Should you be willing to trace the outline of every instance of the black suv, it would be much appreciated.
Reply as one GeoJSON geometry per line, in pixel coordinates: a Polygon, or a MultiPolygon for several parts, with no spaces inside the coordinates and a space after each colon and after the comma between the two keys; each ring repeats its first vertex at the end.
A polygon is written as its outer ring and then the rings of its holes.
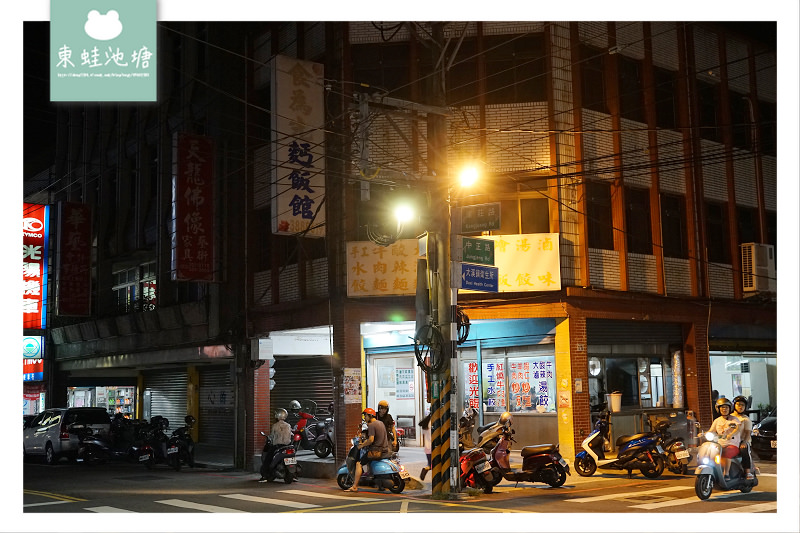
{"type": "Polygon", "coordinates": [[[760,459],[771,460],[775,458],[777,451],[777,406],[763,419],[757,424],[753,428],[751,439],[752,441],[752,450],[757,454],[760,459]]]}

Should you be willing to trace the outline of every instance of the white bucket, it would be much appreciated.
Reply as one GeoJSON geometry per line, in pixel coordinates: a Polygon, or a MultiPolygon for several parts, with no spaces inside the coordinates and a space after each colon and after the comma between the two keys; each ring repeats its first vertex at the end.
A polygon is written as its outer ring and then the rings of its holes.
{"type": "Polygon", "coordinates": [[[608,395],[609,399],[609,404],[611,412],[620,412],[621,410],[622,393],[616,392],[608,395]]]}

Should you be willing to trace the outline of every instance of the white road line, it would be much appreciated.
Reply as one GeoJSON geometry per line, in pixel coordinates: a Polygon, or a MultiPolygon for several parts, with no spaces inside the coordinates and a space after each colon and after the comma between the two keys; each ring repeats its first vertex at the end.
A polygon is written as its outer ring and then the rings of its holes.
{"type": "Polygon", "coordinates": [[[131,513],[135,512],[119,508],[108,506],[101,506],[97,507],[84,508],[86,510],[91,512],[100,513],[131,513]]]}
{"type": "Polygon", "coordinates": [[[656,494],[664,492],[668,492],[682,490],[687,490],[687,487],[665,487],[663,488],[643,491],[620,493],[608,494],[600,496],[567,499],[566,502],[584,503],[597,501],[610,500],[615,500],[628,497],[651,494],[656,494]]]}
{"type": "Polygon", "coordinates": [[[302,509],[307,509],[320,507],[320,505],[285,500],[240,494],[223,494],[222,497],[254,502],[258,503],[302,509]]]}
{"type": "Polygon", "coordinates": [[[381,498],[367,497],[356,497],[334,494],[324,493],[320,493],[295,489],[279,490],[278,492],[310,497],[315,498],[321,498],[341,500],[348,500],[353,501],[353,500],[366,502],[377,501],[381,501],[381,498]]]}
{"type": "Polygon", "coordinates": [[[399,512],[402,513],[407,513],[408,511],[408,500],[404,499],[401,504],[401,506],[399,512]]]}
{"type": "MultiPolygon", "coordinates": [[[[684,498],[651,503],[639,504],[630,507],[634,508],[649,510],[667,507],[683,505],[694,503],[703,502],[698,497],[694,496],[695,497],[684,498]]],[[[729,498],[733,496],[741,495],[741,491],[732,491],[730,492],[725,492],[712,495],[709,501],[721,500],[729,498]]],[[[759,493],[757,490],[753,494],[759,493]]]]}
{"type": "Polygon", "coordinates": [[[50,501],[37,503],[25,504],[24,503],[23,507],[32,507],[52,505],[70,503],[76,503],[73,501],[57,500],[59,501],[50,501]]]}
{"type": "Polygon", "coordinates": [[[714,513],[729,513],[733,512],[738,513],[751,513],[758,512],[777,511],[777,502],[764,502],[762,503],[755,504],[744,506],[738,506],[734,508],[718,511],[714,511],[714,513]]]}
{"type": "Polygon", "coordinates": [[[175,499],[166,500],[157,501],[154,503],[159,503],[172,506],[196,510],[196,511],[211,512],[231,512],[233,513],[246,512],[235,509],[211,505],[197,503],[175,499]]]}

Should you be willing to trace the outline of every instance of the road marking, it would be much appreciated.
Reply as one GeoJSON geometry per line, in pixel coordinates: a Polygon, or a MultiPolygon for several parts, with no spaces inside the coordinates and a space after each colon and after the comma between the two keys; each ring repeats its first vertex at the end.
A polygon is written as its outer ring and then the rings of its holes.
{"type": "Polygon", "coordinates": [[[307,496],[315,498],[322,498],[353,501],[354,500],[367,502],[376,501],[383,501],[379,498],[367,497],[354,497],[342,495],[325,493],[320,493],[309,491],[295,489],[279,490],[278,492],[302,496],[307,496]]]}
{"type": "Polygon", "coordinates": [[[686,487],[664,487],[664,488],[649,490],[635,492],[631,492],[608,494],[600,496],[577,498],[569,499],[564,501],[570,502],[581,503],[608,500],[615,500],[633,496],[637,496],[682,490],[686,490],[686,487]]]}
{"type": "Polygon", "coordinates": [[[318,508],[320,505],[269,498],[240,494],[223,494],[222,497],[267,504],[290,507],[300,509],[318,508]]]}
{"type": "Polygon", "coordinates": [[[56,501],[42,502],[38,503],[24,504],[23,507],[30,507],[43,506],[61,504],[68,503],[72,503],[72,501],[68,500],[60,500],[56,501]]]}
{"type": "Polygon", "coordinates": [[[738,506],[734,508],[718,511],[714,511],[714,513],[728,513],[732,512],[741,513],[766,512],[771,511],[777,511],[777,502],[765,502],[761,503],[743,506],[738,506]]]}
{"type": "MultiPolygon", "coordinates": [[[[695,497],[684,498],[652,503],[638,504],[630,507],[634,508],[649,510],[666,507],[684,505],[694,503],[703,502],[698,497],[694,496],[695,497]]],[[[742,494],[740,491],[731,491],[715,494],[713,494],[709,501],[721,500],[742,494]]],[[[760,491],[756,491],[751,494],[758,494],[760,491]]]]}
{"type": "Polygon", "coordinates": [[[207,512],[224,512],[243,513],[244,511],[223,507],[197,503],[175,499],[168,500],[162,500],[154,502],[172,506],[207,512]]]}
{"type": "Polygon", "coordinates": [[[134,511],[127,510],[119,508],[108,506],[101,506],[97,507],[84,508],[86,510],[91,512],[100,513],[134,513],[134,511]]]}
{"type": "Polygon", "coordinates": [[[407,513],[408,511],[408,500],[403,500],[399,511],[401,513],[407,513]]]}
{"type": "Polygon", "coordinates": [[[87,500],[80,498],[59,494],[48,492],[25,489],[24,494],[34,495],[46,497],[67,502],[76,502],[87,501],[87,500]]]}

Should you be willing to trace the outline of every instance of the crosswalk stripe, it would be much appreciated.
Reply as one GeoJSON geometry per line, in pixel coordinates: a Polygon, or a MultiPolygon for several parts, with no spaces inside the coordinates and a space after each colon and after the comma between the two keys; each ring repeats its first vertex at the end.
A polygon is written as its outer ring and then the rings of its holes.
{"type": "Polygon", "coordinates": [[[24,504],[23,507],[32,507],[52,505],[68,503],[74,503],[70,500],[57,500],[59,501],[54,501],[42,502],[38,503],[24,504]]]}
{"type": "Polygon", "coordinates": [[[223,494],[222,497],[267,504],[303,509],[315,508],[320,507],[320,505],[270,498],[240,494],[223,494]]]}
{"type": "Polygon", "coordinates": [[[175,499],[168,500],[162,500],[154,502],[172,506],[191,509],[199,511],[210,512],[231,512],[235,513],[246,512],[230,508],[197,503],[175,499]]]}
{"type": "Polygon", "coordinates": [[[615,500],[628,497],[635,496],[661,493],[682,490],[686,490],[686,487],[682,487],[666,487],[658,489],[649,490],[634,492],[619,493],[607,494],[599,496],[567,499],[567,502],[583,503],[607,500],[615,500]]]}
{"type": "Polygon", "coordinates": [[[777,511],[777,501],[771,502],[764,502],[750,505],[742,506],[738,506],[734,508],[718,511],[714,511],[714,513],[722,513],[720,512],[728,513],[732,512],[741,513],[768,512],[766,511],[777,511]]]}
{"type": "Polygon", "coordinates": [[[86,510],[91,512],[100,513],[132,513],[135,511],[131,511],[114,507],[108,506],[101,506],[97,507],[84,508],[86,510]]]}
{"type": "Polygon", "coordinates": [[[278,492],[291,494],[301,496],[308,496],[314,498],[321,498],[353,501],[353,500],[366,502],[375,501],[380,501],[382,498],[364,497],[354,497],[335,494],[324,493],[320,493],[295,489],[279,490],[278,492]]]}
{"type": "MultiPolygon", "coordinates": [[[[672,506],[676,506],[700,502],[703,501],[695,496],[693,497],[669,500],[661,502],[638,504],[630,507],[634,508],[649,510],[672,506]]],[[[734,496],[741,495],[740,490],[720,493],[712,494],[710,501],[725,499],[734,496]]],[[[753,494],[758,494],[760,491],[754,491],[753,494]]]]}

